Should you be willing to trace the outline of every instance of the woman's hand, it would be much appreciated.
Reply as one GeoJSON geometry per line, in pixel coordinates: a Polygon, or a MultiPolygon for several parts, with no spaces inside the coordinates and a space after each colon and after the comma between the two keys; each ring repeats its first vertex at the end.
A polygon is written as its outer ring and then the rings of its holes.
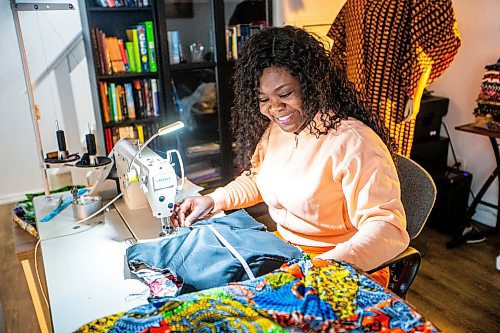
{"type": "Polygon", "coordinates": [[[188,197],[184,199],[175,206],[173,214],[171,217],[171,221],[174,226],[189,226],[196,221],[205,217],[209,216],[215,205],[214,201],[211,197],[207,196],[198,196],[194,197],[188,197]]]}

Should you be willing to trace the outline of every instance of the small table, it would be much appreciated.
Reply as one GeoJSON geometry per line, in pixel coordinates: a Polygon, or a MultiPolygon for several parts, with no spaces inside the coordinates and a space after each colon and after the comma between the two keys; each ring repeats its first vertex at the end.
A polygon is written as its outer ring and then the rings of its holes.
{"type": "MultiPolygon", "coordinates": [[[[500,194],[496,205],[482,200],[483,197],[486,192],[495,179],[499,176],[500,156],[497,140],[495,139],[500,138],[500,132],[488,130],[488,129],[475,126],[476,124],[472,123],[455,127],[456,130],[481,135],[486,136],[489,138],[496,162],[496,167],[484,183],[468,209],[466,219],[466,223],[470,222],[476,211],[477,206],[481,204],[498,210],[500,203],[500,194]]],[[[500,216],[497,212],[497,219],[495,227],[495,231],[498,232],[500,225],[499,220],[500,216]]],[[[500,189],[500,181],[499,183],[499,191],[500,189]]]]}

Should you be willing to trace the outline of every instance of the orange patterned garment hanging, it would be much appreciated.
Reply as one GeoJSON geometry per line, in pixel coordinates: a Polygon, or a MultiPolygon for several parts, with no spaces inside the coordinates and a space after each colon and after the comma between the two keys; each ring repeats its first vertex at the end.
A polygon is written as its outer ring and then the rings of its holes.
{"type": "Polygon", "coordinates": [[[440,76],[452,62],[461,43],[451,0],[347,0],[328,32],[328,37],[333,38],[332,51],[332,60],[346,70],[348,78],[363,95],[366,100],[379,115],[398,145],[398,152],[406,156],[410,155],[416,116],[418,112],[421,96],[425,87],[440,76]]]}

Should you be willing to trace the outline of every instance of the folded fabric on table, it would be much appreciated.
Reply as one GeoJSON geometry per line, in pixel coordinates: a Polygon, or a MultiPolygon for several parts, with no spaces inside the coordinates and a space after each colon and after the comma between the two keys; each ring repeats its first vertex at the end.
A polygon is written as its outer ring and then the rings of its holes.
{"type": "Polygon", "coordinates": [[[265,231],[265,226],[255,220],[245,210],[239,210],[231,214],[221,217],[198,222],[191,227],[179,228],[177,236],[169,237],[157,241],[137,244],[127,249],[126,255],[130,270],[148,284],[151,296],[169,296],[221,286],[230,282],[241,281],[268,273],[278,268],[284,263],[292,259],[298,259],[304,256],[301,250],[281,240],[272,233],[265,231]]]}
{"type": "Polygon", "coordinates": [[[125,313],[120,313],[99,319],[79,328],[77,332],[148,332],[152,333],[167,332],[424,332],[433,333],[438,331],[430,322],[426,320],[411,306],[376,283],[366,274],[346,263],[340,261],[315,259],[311,260],[301,259],[285,264],[279,269],[255,279],[170,298],[151,299],[149,304],[139,306],[125,313]]]}

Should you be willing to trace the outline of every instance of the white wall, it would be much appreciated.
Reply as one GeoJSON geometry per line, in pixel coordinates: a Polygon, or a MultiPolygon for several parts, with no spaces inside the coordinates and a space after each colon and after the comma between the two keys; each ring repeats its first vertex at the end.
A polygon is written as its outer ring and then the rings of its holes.
{"type": "Polygon", "coordinates": [[[325,38],[324,42],[329,42],[329,40],[326,36],[330,26],[345,2],[347,0],[275,0],[273,3],[273,22],[275,26],[291,25],[305,28],[305,29],[325,38]]]}
{"type": "MultiPolygon", "coordinates": [[[[473,174],[472,190],[476,194],[481,186],[495,166],[495,162],[488,138],[472,134],[456,131],[455,126],[473,122],[474,118],[472,112],[475,106],[485,65],[495,63],[500,56],[500,0],[483,0],[479,1],[461,0],[454,0],[454,4],[457,20],[462,38],[462,45],[456,58],[450,67],[429,89],[434,90],[436,95],[447,96],[450,100],[449,112],[444,121],[450,131],[451,139],[457,155],[466,170],[473,174]]],[[[338,1],[324,0],[276,0],[274,4],[274,21],[277,26],[288,24],[299,26],[332,22],[345,2],[345,0],[338,1]]],[[[495,225],[497,212],[490,208],[480,205],[474,219],[489,225],[495,225]]],[[[495,181],[485,196],[486,201],[496,204],[498,196],[498,181],[495,181]]],[[[450,150],[449,165],[453,164],[450,150]]]]}
{"type": "MultiPolygon", "coordinates": [[[[38,160],[38,150],[36,146],[22,66],[10,1],[4,0],[0,2],[0,43],[2,52],[0,52],[0,87],[0,149],[2,156],[0,166],[1,173],[0,182],[0,203],[13,201],[22,198],[23,193],[43,191],[42,178],[38,160]]],[[[55,80],[56,74],[60,77],[61,72],[49,74],[34,90],[35,102],[40,106],[41,114],[40,124],[44,153],[57,150],[55,121],[58,120],[60,129],[72,128],[70,132],[66,131],[68,150],[72,152],[82,152],[80,141],[81,133],[86,131],[88,122],[95,124],[94,113],[90,96],[90,85],[86,66],[77,66],[71,75],[67,75],[67,82],[59,82],[55,80]],[[65,96],[59,96],[58,85],[72,88],[65,91],[65,96]],[[79,119],[87,123],[75,123],[79,119]],[[72,122],[65,125],[65,120],[72,122]],[[73,99],[79,102],[77,106],[73,99]]],[[[78,9],[71,11],[18,12],[27,55],[31,78],[33,82],[43,75],[46,68],[67,46],[82,31],[77,1],[50,0],[45,2],[58,2],[71,3],[78,9]]],[[[50,170],[48,174],[59,172],[50,170]]]]}
{"type": "MultiPolygon", "coordinates": [[[[462,45],[454,61],[448,69],[429,89],[434,90],[436,95],[445,96],[450,99],[450,105],[448,113],[443,119],[450,133],[451,139],[458,159],[463,163],[464,169],[473,174],[472,190],[476,194],[495,166],[495,161],[489,138],[473,134],[456,131],[454,127],[474,121],[473,112],[479,92],[485,65],[495,63],[500,56],[500,0],[483,0],[479,1],[461,0],[455,0],[454,3],[456,16],[462,38],[462,45]]],[[[475,219],[490,226],[495,226],[497,211],[488,207],[479,205],[475,219]]],[[[486,201],[496,204],[498,199],[498,179],[490,187],[484,198],[486,201]]],[[[453,165],[450,152],[449,165],[453,165]]]]}

